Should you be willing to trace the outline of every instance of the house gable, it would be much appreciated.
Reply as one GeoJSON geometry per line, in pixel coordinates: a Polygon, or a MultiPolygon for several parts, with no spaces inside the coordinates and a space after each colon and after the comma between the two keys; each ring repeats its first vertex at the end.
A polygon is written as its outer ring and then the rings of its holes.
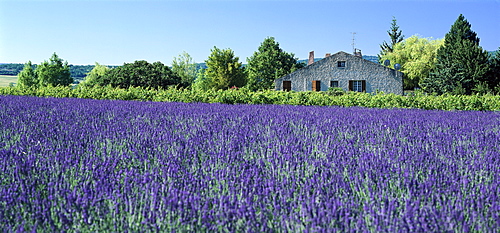
{"type": "Polygon", "coordinates": [[[381,91],[388,93],[403,94],[403,82],[402,84],[403,73],[364,59],[341,51],[337,53],[313,63],[292,73],[277,79],[275,82],[276,86],[276,90],[283,90],[282,81],[291,81],[286,83],[292,85],[287,88],[296,91],[312,91],[315,84],[314,90],[318,90],[325,91],[334,84],[345,90],[353,90],[353,86],[357,88],[356,90],[362,90],[360,88],[367,92],[381,91]],[[358,86],[364,83],[364,87],[358,86]]]}

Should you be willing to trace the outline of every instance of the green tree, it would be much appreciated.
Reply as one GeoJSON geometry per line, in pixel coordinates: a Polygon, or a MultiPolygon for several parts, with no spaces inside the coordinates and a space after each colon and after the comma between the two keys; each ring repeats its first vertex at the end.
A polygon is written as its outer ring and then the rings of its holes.
{"type": "Polygon", "coordinates": [[[117,67],[112,69],[103,76],[101,81],[98,82],[104,85],[110,85],[114,87],[127,88],[132,87],[148,87],[157,89],[158,88],[166,88],[169,86],[181,84],[181,78],[175,75],[169,67],[160,62],[150,63],[146,61],[142,60],[131,63],[126,63],[122,66],[117,67]]]}
{"type": "Polygon", "coordinates": [[[34,70],[33,71],[33,66],[31,61],[28,61],[24,66],[23,70],[18,74],[18,80],[17,85],[22,88],[29,87],[37,87],[39,83],[37,76],[34,70]]]}
{"type": "Polygon", "coordinates": [[[199,70],[198,70],[195,81],[193,82],[192,87],[194,90],[198,90],[207,91],[209,88],[210,90],[210,85],[212,82],[210,78],[206,76],[206,69],[201,69],[199,70]]]}
{"type": "Polygon", "coordinates": [[[97,62],[96,61],[94,68],[89,72],[87,74],[84,79],[79,85],[86,86],[96,86],[94,85],[104,86],[104,78],[106,74],[110,71],[110,68],[106,66],[102,65],[97,62]]]}
{"type": "Polygon", "coordinates": [[[222,50],[216,47],[211,50],[211,54],[206,61],[207,68],[205,72],[206,77],[209,81],[207,84],[207,88],[212,89],[226,89],[233,86],[240,87],[244,86],[246,82],[246,78],[245,76],[244,69],[241,62],[239,62],[239,58],[234,56],[234,52],[230,49],[226,49],[222,50]]]}
{"type": "Polygon", "coordinates": [[[39,86],[46,86],[50,85],[55,86],[67,86],[73,83],[73,79],[71,76],[70,70],[67,61],[65,63],[63,59],[58,57],[56,53],[54,53],[49,61],[44,61],[37,67],[35,71],[39,81],[39,86]]]}
{"type": "Polygon", "coordinates": [[[423,79],[420,84],[423,90],[427,92],[440,94],[454,91],[455,90],[464,90],[465,94],[471,94],[475,86],[484,83],[486,78],[485,74],[489,71],[488,53],[479,46],[479,39],[474,31],[471,30],[471,25],[462,14],[461,14],[452,26],[450,30],[445,36],[444,45],[437,50],[437,62],[435,68],[428,77],[423,79]]]}
{"type": "Polygon", "coordinates": [[[384,55],[389,52],[393,52],[394,45],[404,40],[404,35],[402,35],[402,32],[397,24],[397,20],[394,16],[393,17],[390,30],[388,31],[387,32],[391,40],[391,44],[389,44],[385,41],[380,45],[381,51],[379,55],[379,59],[380,61],[380,57],[384,55]]]}
{"type": "Polygon", "coordinates": [[[196,64],[193,60],[191,56],[186,52],[184,52],[176,58],[175,56],[172,62],[172,70],[175,74],[181,78],[181,84],[186,87],[191,85],[194,81],[196,78],[197,73],[196,64]]]}
{"type": "Polygon", "coordinates": [[[405,73],[404,84],[404,88],[408,90],[419,86],[420,79],[424,77],[428,77],[429,73],[435,68],[437,50],[443,45],[444,41],[443,39],[434,40],[431,38],[422,38],[417,35],[414,35],[394,45],[392,52],[388,52],[381,56],[381,61],[390,60],[391,66],[397,63],[401,64],[401,72],[405,73]]]}
{"type": "Polygon", "coordinates": [[[494,90],[498,94],[500,94],[500,46],[497,51],[491,56],[489,60],[489,64],[490,68],[488,73],[486,75],[487,82],[489,89],[494,90]]]}
{"type": "Polygon", "coordinates": [[[253,56],[247,59],[248,64],[246,68],[248,79],[247,86],[252,90],[258,90],[273,89],[275,80],[296,70],[303,67],[303,63],[298,63],[298,58],[295,58],[293,53],[288,53],[284,51],[279,47],[279,43],[275,41],[275,37],[267,37],[261,44],[256,52],[254,52],[253,56]]]}

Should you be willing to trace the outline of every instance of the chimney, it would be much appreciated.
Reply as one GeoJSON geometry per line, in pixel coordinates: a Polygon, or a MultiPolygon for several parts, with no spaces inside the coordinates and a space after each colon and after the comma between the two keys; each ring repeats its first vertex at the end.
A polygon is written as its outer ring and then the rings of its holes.
{"type": "Polygon", "coordinates": [[[360,49],[355,49],[354,52],[354,56],[356,56],[362,58],[362,54],[360,49]]]}
{"type": "Polygon", "coordinates": [[[326,58],[331,56],[331,53],[326,53],[325,55],[325,59],[326,58]]]}
{"type": "Polygon", "coordinates": [[[310,64],[314,63],[314,51],[310,51],[312,52],[309,52],[309,56],[308,65],[312,65],[310,64]]]}

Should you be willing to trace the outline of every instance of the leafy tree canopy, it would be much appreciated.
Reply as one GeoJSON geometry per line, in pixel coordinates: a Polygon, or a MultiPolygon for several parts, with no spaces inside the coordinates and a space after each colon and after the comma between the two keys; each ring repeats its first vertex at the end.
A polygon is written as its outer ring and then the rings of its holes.
{"type": "Polygon", "coordinates": [[[192,89],[206,91],[210,89],[210,85],[212,82],[206,74],[206,70],[205,68],[203,69],[199,69],[197,72],[196,78],[192,85],[192,89]]]}
{"type": "Polygon", "coordinates": [[[146,87],[158,89],[159,88],[166,88],[173,85],[181,85],[181,81],[180,77],[173,73],[169,67],[160,62],[150,63],[143,60],[132,63],[126,63],[122,66],[116,67],[105,73],[98,82],[102,85],[110,85],[114,87],[126,88],[133,87],[146,87]]]}
{"type": "Polygon", "coordinates": [[[397,63],[401,64],[401,72],[405,73],[404,84],[404,89],[414,89],[415,87],[419,87],[420,78],[427,77],[434,68],[437,61],[436,57],[437,51],[443,44],[445,40],[441,39],[434,40],[431,38],[422,38],[417,35],[414,35],[394,45],[392,52],[388,52],[381,56],[381,61],[390,60],[391,66],[397,63]]]}
{"type": "Polygon", "coordinates": [[[234,52],[230,49],[224,49],[222,50],[216,47],[211,50],[211,54],[206,61],[207,69],[205,70],[206,80],[205,82],[207,86],[204,88],[213,89],[225,89],[229,88],[233,86],[240,87],[244,86],[246,82],[246,78],[245,76],[244,69],[241,62],[239,62],[239,58],[234,56],[234,52]]]}
{"type": "Polygon", "coordinates": [[[189,86],[193,83],[196,78],[197,72],[197,67],[192,58],[187,52],[184,52],[176,58],[175,56],[172,62],[172,70],[175,74],[181,78],[182,87],[183,86],[189,86]]]}
{"type": "Polygon", "coordinates": [[[37,87],[39,83],[38,78],[33,68],[31,61],[28,61],[24,66],[23,70],[18,74],[18,80],[17,85],[22,88],[33,87],[37,87]]]}
{"type": "Polygon", "coordinates": [[[494,54],[490,56],[489,63],[490,69],[486,75],[487,79],[488,87],[490,90],[494,90],[497,94],[500,94],[500,46],[497,51],[494,54]]]}
{"type": "Polygon", "coordinates": [[[105,86],[104,82],[104,78],[106,74],[110,71],[110,68],[106,66],[102,65],[97,62],[96,61],[94,68],[89,72],[87,74],[84,80],[78,85],[85,86],[93,86],[97,85],[101,86],[105,86]]]}
{"type": "Polygon", "coordinates": [[[50,85],[55,86],[68,86],[73,83],[73,79],[71,76],[68,64],[55,53],[54,53],[49,61],[45,61],[40,64],[35,70],[40,86],[46,86],[50,85]]]}
{"type": "Polygon", "coordinates": [[[293,53],[288,53],[284,51],[279,47],[279,43],[275,41],[275,37],[267,37],[261,44],[256,52],[254,52],[253,56],[247,59],[248,63],[247,67],[246,67],[248,75],[248,81],[247,86],[252,90],[257,90],[274,89],[274,80],[288,74],[298,69],[303,67],[303,63],[298,63],[298,58],[295,58],[293,53]]]}

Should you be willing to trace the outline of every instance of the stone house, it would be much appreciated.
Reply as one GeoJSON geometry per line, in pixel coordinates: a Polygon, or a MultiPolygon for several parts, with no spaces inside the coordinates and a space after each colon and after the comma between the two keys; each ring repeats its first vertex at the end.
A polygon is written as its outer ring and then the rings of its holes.
{"type": "Polygon", "coordinates": [[[380,91],[387,93],[403,94],[403,73],[376,63],[363,59],[360,52],[357,52],[353,55],[342,51],[332,55],[327,54],[325,58],[314,63],[314,52],[309,53],[309,59],[308,66],[291,73],[275,80],[275,89],[288,91],[292,90],[297,91],[325,91],[332,87],[339,87],[346,91],[354,91],[370,93],[380,91]]]}

